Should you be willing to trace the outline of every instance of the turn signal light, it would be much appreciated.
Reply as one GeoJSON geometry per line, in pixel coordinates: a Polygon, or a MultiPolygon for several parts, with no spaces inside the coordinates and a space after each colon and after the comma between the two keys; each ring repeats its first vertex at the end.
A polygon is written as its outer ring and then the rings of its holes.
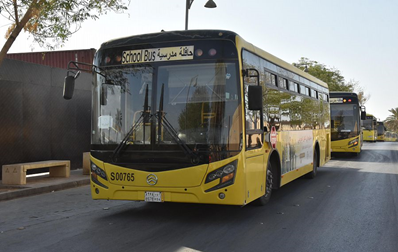
{"type": "Polygon", "coordinates": [[[352,147],[358,145],[359,144],[359,140],[357,138],[352,140],[348,143],[348,146],[352,147]]]}
{"type": "Polygon", "coordinates": [[[222,178],[221,183],[227,182],[227,181],[232,179],[234,177],[234,173],[231,173],[223,177],[222,178]]]}
{"type": "Polygon", "coordinates": [[[205,180],[205,184],[209,183],[213,181],[218,181],[218,184],[206,190],[205,192],[209,192],[212,191],[232,185],[234,183],[235,177],[236,172],[237,160],[234,161],[209,173],[206,178],[205,180]]]}

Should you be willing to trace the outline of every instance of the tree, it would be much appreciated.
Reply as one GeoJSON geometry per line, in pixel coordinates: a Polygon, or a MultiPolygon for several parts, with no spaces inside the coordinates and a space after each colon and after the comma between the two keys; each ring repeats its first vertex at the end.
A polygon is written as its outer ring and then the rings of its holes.
{"type": "Polygon", "coordinates": [[[359,102],[360,105],[364,105],[370,98],[370,94],[365,94],[364,89],[360,86],[358,81],[352,80],[351,79],[349,83],[353,86],[355,94],[356,93],[357,93],[359,102]]]}
{"type": "Polygon", "coordinates": [[[398,130],[398,107],[394,109],[395,108],[393,108],[388,111],[391,113],[390,117],[389,115],[385,121],[385,124],[386,126],[389,130],[397,132],[398,130]]]}
{"type": "Polygon", "coordinates": [[[63,45],[71,35],[77,32],[81,27],[82,22],[88,19],[98,19],[100,15],[107,14],[108,11],[122,12],[127,9],[126,0],[87,0],[83,1],[69,0],[8,0],[0,2],[0,14],[4,17],[8,19],[11,23],[5,35],[6,41],[0,53],[0,67],[7,53],[22,30],[28,32],[39,45],[52,49],[63,45]]]}
{"type": "Polygon", "coordinates": [[[370,99],[370,95],[365,95],[364,89],[361,87],[357,81],[353,80],[346,82],[344,78],[339,70],[335,68],[329,68],[322,64],[315,61],[310,60],[307,58],[302,57],[297,63],[293,63],[294,66],[327,83],[330,91],[336,91],[355,92],[358,94],[359,102],[362,106],[370,99]]]}

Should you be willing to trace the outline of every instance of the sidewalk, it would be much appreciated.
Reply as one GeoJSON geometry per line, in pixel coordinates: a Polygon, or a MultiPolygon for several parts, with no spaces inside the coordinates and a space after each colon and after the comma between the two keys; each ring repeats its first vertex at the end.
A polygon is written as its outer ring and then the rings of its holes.
{"type": "Polygon", "coordinates": [[[27,183],[24,185],[3,185],[0,180],[0,201],[15,199],[16,198],[29,196],[39,194],[62,190],[80,186],[87,185],[90,183],[90,175],[83,175],[82,169],[77,170],[70,170],[70,178],[57,178],[51,177],[51,178],[47,175],[35,177],[31,177],[27,178],[27,183]]]}

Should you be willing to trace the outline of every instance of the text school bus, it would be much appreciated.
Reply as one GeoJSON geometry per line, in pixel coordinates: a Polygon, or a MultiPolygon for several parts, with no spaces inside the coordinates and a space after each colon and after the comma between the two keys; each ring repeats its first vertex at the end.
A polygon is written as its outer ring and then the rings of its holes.
{"type": "MultiPolygon", "coordinates": [[[[256,200],[263,205],[270,199],[272,189],[276,189],[305,174],[314,178],[318,168],[330,159],[330,117],[327,85],[302,71],[245,41],[235,32],[216,30],[166,32],[121,38],[104,43],[96,54],[93,67],[93,88],[91,154],[91,180],[92,198],[100,199],[132,200],[154,202],[181,202],[244,205],[256,200]]],[[[68,75],[65,80],[64,97],[69,100],[72,96],[74,83],[80,69],[87,64],[70,62],[68,75]]]]}
{"type": "Polygon", "coordinates": [[[361,124],[361,119],[366,119],[366,115],[365,108],[360,106],[357,94],[349,92],[338,92],[330,92],[331,129],[331,140],[332,152],[338,152],[351,153],[357,156],[361,151],[363,140],[363,136],[361,124]]]}

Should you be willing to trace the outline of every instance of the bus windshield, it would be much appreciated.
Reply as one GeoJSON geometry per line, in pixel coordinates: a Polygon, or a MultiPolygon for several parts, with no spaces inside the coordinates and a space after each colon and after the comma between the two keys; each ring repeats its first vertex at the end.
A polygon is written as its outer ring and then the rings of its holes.
{"type": "Polygon", "coordinates": [[[374,130],[374,123],[372,118],[369,119],[368,117],[367,119],[362,121],[362,125],[365,129],[366,130],[374,130]]]}
{"type": "Polygon", "coordinates": [[[214,63],[134,65],[113,67],[107,67],[101,74],[96,77],[93,99],[92,138],[92,145],[119,145],[123,139],[127,139],[128,148],[140,150],[145,149],[162,151],[182,144],[191,145],[189,149],[194,150],[196,145],[203,145],[226,149],[239,149],[240,124],[239,93],[237,77],[237,67],[235,63],[218,61],[214,63]]]}
{"type": "Polygon", "coordinates": [[[385,133],[385,128],[383,123],[378,123],[377,128],[377,132],[379,136],[382,135],[386,134],[385,133]]]}
{"type": "Polygon", "coordinates": [[[358,105],[352,104],[331,104],[331,119],[333,123],[332,126],[332,140],[344,139],[357,136],[359,132],[359,114],[358,105]]]}

